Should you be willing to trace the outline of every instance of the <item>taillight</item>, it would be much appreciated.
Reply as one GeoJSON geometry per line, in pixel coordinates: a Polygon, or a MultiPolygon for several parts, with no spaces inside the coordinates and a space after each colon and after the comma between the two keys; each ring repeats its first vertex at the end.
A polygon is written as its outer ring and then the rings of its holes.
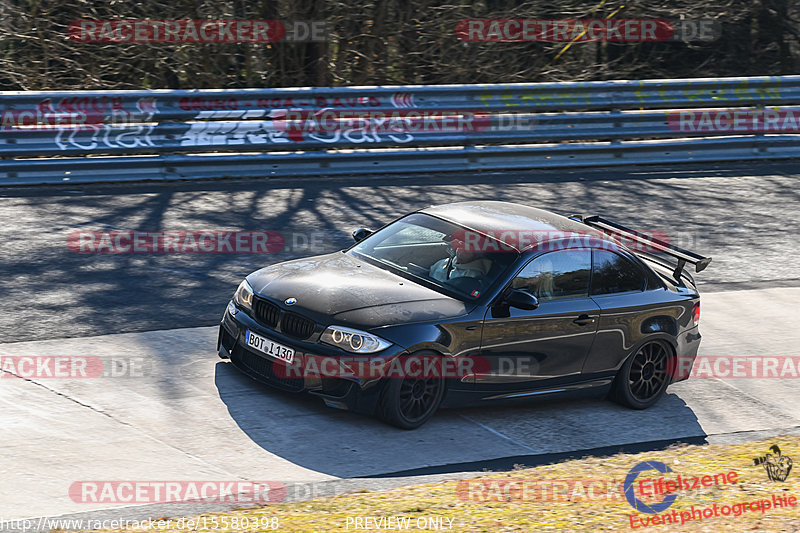
{"type": "Polygon", "coordinates": [[[694,304],[694,306],[692,311],[693,319],[693,323],[695,327],[699,325],[700,317],[700,303],[699,301],[694,304]]]}

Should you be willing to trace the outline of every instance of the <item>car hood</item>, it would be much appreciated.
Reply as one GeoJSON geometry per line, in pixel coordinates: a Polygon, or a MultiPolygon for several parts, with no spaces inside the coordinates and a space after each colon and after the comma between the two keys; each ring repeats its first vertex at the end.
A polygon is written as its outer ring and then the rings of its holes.
{"type": "Polygon", "coordinates": [[[271,299],[283,307],[307,316],[320,323],[372,327],[438,319],[462,315],[468,311],[466,303],[433,290],[345,253],[335,253],[277,264],[254,272],[246,279],[257,294],[271,299]],[[289,298],[296,298],[297,303],[289,307],[283,302],[289,298]]]}

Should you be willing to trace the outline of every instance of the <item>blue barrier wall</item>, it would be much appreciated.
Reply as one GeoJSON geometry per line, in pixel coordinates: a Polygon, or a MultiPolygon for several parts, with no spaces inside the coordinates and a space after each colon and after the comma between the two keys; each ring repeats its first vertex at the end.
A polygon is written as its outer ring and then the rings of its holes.
{"type": "Polygon", "coordinates": [[[798,157],[800,142],[800,76],[493,85],[464,85],[169,91],[0,92],[0,183],[9,184],[239,176],[257,177],[354,173],[500,169],[798,157]]]}

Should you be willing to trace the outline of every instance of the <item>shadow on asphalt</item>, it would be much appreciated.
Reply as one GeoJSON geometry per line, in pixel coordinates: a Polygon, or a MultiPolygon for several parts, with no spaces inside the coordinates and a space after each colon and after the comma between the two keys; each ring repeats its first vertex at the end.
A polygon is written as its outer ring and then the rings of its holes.
{"type": "Polygon", "coordinates": [[[707,437],[691,408],[678,396],[669,392],[656,406],[644,411],[631,410],[598,397],[542,400],[510,405],[496,405],[440,410],[431,421],[417,430],[405,431],[388,426],[371,417],[328,408],[316,397],[279,391],[249,379],[229,363],[221,362],[216,365],[215,382],[220,397],[233,420],[252,441],[266,451],[302,467],[338,477],[400,477],[484,470],[502,471],[521,466],[535,466],[588,456],[601,457],[623,452],[630,453],[661,450],[677,443],[704,444],[707,437]]]}
{"type": "Polygon", "coordinates": [[[759,163],[702,165],[619,167],[398,176],[386,175],[331,178],[232,180],[0,189],[0,238],[4,252],[0,261],[0,292],[5,293],[5,313],[0,319],[0,338],[8,342],[214,325],[240,280],[253,270],[282,261],[330,252],[351,245],[349,231],[358,226],[378,227],[405,213],[436,203],[488,199],[523,203],[562,213],[602,213],[635,228],[664,230],[676,244],[715,257],[712,265],[697,278],[702,290],[753,288],[785,280],[798,285],[796,260],[786,253],[788,238],[800,231],[800,222],[790,216],[800,201],[800,191],[796,186],[796,163],[759,163]],[[75,253],[67,249],[67,236],[74,231],[276,230],[299,242],[275,254],[108,254],[75,253]],[[753,187],[758,186],[759,201],[753,202],[753,187]],[[36,328],[22,327],[21,316],[36,328]],[[310,245],[312,235],[319,236],[318,245],[310,245]]]}

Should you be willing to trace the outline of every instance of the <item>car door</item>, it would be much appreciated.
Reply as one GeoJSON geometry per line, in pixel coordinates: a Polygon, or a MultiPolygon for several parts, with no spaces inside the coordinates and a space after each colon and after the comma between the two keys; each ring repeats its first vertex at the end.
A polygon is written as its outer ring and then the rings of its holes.
{"type": "Polygon", "coordinates": [[[539,298],[539,306],[533,310],[523,310],[499,303],[486,311],[481,346],[481,354],[491,371],[487,374],[475,376],[475,384],[478,391],[524,391],[548,386],[548,381],[567,381],[578,378],[594,339],[599,316],[599,307],[588,295],[591,267],[591,254],[589,249],[568,249],[545,253],[534,258],[517,274],[507,289],[522,289],[539,298]]]}
{"type": "Polygon", "coordinates": [[[619,252],[605,249],[593,249],[592,254],[592,275],[590,295],[600,308],[600,319],[595,343],[583,369],[584,375],[610,371],[619,365],[625,356],[642,336],[642,319],[647,316],[643,311],[662,299],[656,294],[648,295],[646,291],[648,277],[646,271],[637,264],[634,260],[619,252]]]}

